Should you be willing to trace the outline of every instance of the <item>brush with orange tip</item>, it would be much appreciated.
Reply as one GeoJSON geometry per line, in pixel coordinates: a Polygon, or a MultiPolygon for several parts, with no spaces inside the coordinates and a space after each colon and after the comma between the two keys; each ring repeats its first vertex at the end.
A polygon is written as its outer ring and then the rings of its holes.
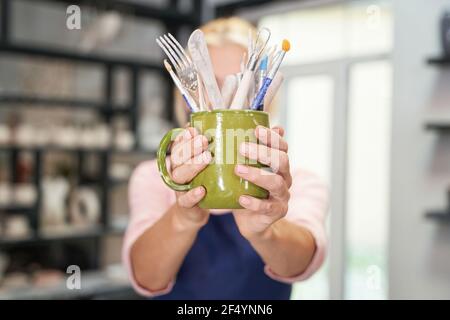
{"type": "Polygon", "coordinates": [[[251,106],[251,109],[256,110],[260,110],[263,108],[263,104],[264,98],[270,85],[282,62],[285,55],[290,49],[290,43],[288,40],[284,39],[282,43],[282,50],[277,56],[270,69],[267,75],[264,79],[262,85],[251,106]]]}

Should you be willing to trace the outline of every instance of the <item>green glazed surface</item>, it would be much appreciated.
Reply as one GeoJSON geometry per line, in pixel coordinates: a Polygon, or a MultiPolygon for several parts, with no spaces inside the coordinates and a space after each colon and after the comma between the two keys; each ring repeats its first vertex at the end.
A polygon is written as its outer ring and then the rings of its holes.
{"type": "Polygon", "coordinates": [[[174,190],[181,191],[189,190],[198,186],[204,186],[206,190],[206,196],[198,205],[203,208],[214,209],[233,209],[242,208],[238,201],[240,195],[248,195],[259,198],[268,198],[268,192],[264,189],[238,177],[233,171],[237,163],[258,167],[262,167],[259,163],[249,160],[239,154],[239,147],[242,142],[257,142],[254,131],[258,124],[269,128],[269,121],[268,114],[262,111],[244,110],[215,110],[208,112],[199,112],[191,114],[190,125],[196,128],[199,132],[207,137],[209,142],[209,149],[213,157],[212,162],[187,185],[179,185],[173,182],[167,172],[165,165],[165,156],[171,140],[184,129],[174,129],[165,136],[161,142],[157,157],[159,170],[165,183],[174,190]]]}

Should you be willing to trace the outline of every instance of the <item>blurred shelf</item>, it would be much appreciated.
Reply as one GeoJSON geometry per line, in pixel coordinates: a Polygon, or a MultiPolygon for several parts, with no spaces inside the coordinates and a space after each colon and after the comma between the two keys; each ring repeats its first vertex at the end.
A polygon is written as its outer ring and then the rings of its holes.
{"type": "Polygon", "coordinates": [[[425,123],[425,129],[435,131],[439,131],[446,132],[450,131],[450,123],[443,122],[439,121],[429,121],[425,123]]]}
{"type": "Polygon", "coordinates": [[[106,228],[98,226],[99,227],[94,227],[83,230],[73,230],[61,232],[43,233],[39,233],[38,235],[21,238],[0,238],[0,247],[11,247],[24,246],[37,245],[59,241],[71,241],[75,240],[95,238],[100,237],[107,235],[122,235],[125,231],[125,227],[110,227],[106,228]]]}
{"type": "MultiPolygon", "coordinates": [[[[84,177],[80,179],[78,179],[78,185],[94,186],[100,183],[101,183],[102,179],[101,177],[84,177]]],[[[108,178],[108,183],[111,187],[118,186],[122,186],[128,184],[130,179],[129,177],[127,178],[108,178]]],[[[0,210],[1,212],[1,208],[0,206],[0,210]]]]}
{"type": "Polygon", "coordinates": [[[105,148],[83,148],[77,147],[72,148],[56,146],[52,145],[44,146],[23,146],[13,145],[15,146],[7,145],[0,145],[0,151],[7,152],[17,151],[44,152],[72,152],[95,153],[111,153],[119,155],[146,155],[153,156],[156,154],[156,150],[133,149],[127,150],[121,150],[105,148]]]}
{"type": "Polygon", "coordinates": [[[110,179],[111,184],[114,186],[121,186],[125,185],[129,183],[130,177],[126,178],[114,178],[110,179]]]}
{"type": "Polygon", "coordinates": [[[126,230],[126,226],[112,226],[107,229],[107,234],[110,235],[122,235],[124,234],[126,230]]]}
{"type": "Polygon", "coordinates": [[[73,232],[68,232],[57,234],[56,233],[51,235],[47,234],[41,234],[33,236],[22,238],[0,238],[0,247],[9,247],[24,246],[44,244],[49,242],[60,241],[68,241],[73,240],[86,239],[98,237],[104,234],[102,229],[100,228],[90,228],[89,230],[73,232]]]}
{"type": "Polygon", "coordinates": [[[444,212],[446,211],[432,211],[427,213],[426,214],[426,218],[435,220],[441,222],[450,223],[450,211],[444,212]]]}
{"type": "Polygon", "coordinates": [[[27,55],[48,58],[52,58],[73,61],[79,62],[109,65],[127,67],[138,69],[143,69],[162,72],[166,72],[165,71],[160,62],[150,62],[134,58],[124,57],[110,57],[102,54],[88,53],[83,53],[72,50],[37,46],[33,45],[15,44],[7,44],[0,42],[0,52],[13,54],[16,55],[27,55]]]}
{"type": "Polygon", "coordinates": [[[450,132],[450,123],[442,122],[428,122],[425,124],[425,128],[428,130],[440,131],[445,132],[450,132]]]}
{"type": "MultiPolygon", "coordinates": [[[[199,21],[192,15],[185,13],[177,12],[177,8],[168,8],[152,6],[146,4],[142,1],[106,0],[46,0],[44,1],[68,4],[75,4],[81,7],[88,6],[104,11],[116,11],[126,15],[128,15],[140,18],[152,19],[156,19],[172,25],[195,24],[199,24],[199,21]]],[[[37,0],[33,0],[34,3],[37,0]]]]}
{"type": "Polygon", "coordinates": [[[431,58],[427,60],[428,64],[433,65],[446,66],[446,67],[450,66],[450,57],[444,56],[441,57],[431,58]]]}
{"type": "Polygon", "coordinates": [[[0,107],[3,105],[14,105],[14,107],[29,107],[32,105],[35,107],[55,108],[63,107],[85,109],[103,113],[104,114],[125,114],[130,112],[130,107],[124,106],[116,107],[107,105],[94,101],[75,99],[58,98],[34,96],[26,96],[14,94],[4,94],[0,94],[0,107]]]}
{"type": "Polygon", "coordinates": [[[113,151],[110,151],[116,155],[127,155],[142,156],[146,156],[155,157],[156,155],[157,150],[136,149],[133,149],[129,150],[111,150],[113,151]]]}
{"type": "Polygon", "coordinates": [[[80,289],[74,290],[68,290],[65,277],[60,281],[50,286],[33,286],[31,285],[20,288],[10,289],[0,287],[0,300],[37,300],[41,299],[50,300],[55,299],[59,300],[64,299],[112,299],[116,298],[121,299],[138,299],[139,297],[133,290],[128,280],[108,275],[107,271],[83,271],[82,276],[82,285],[80,289]]]}
{"type": "Polygon", "coordinates": [[[235,15],[237,10],[243,9],[247,9],[251,8],[255,6],[260,6],[271,3],[276,2],[288,2],[293,0],[242,0],[238,1],[225,1],[217,2],[217,5],[215,7],[215,15],[219,17],[224,16],[228,16],[235,15]]]}
{"type": "Polygon", "coordinates": [[[442,132],[449,131],[450,129],[450,113],[448,112],[444,112],[440,111],[440,112],[435,111],[425,117],[425,129],[430,130],[442,132]]]}
{"type": "Polygon", "coordinates": [[[27,214],[35,210],[35,207],[32,205],[27,206],[21,205],[4,205],[6,206],[0,205],[0,213],[3,212],[16,214],[19,213],[25,213],[27,214]]]}

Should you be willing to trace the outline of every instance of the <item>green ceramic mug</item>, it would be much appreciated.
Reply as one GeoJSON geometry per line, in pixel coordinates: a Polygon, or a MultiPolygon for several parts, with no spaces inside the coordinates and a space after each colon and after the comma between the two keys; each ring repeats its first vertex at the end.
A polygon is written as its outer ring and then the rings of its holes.
{"type": "Polygon", "coordinates": [[[177,184],[171,179],[166,166],[166,155],[171,143],[185,129],[179,128],[172,129],[163,137],[157,152],[157,163],[163,181],[172,189],[176,191],[186,191],[202,185],[206,190],[206,195],[199,204],[200,208],[215,209],[235,209],[242,208],[238,202],[240,195],[248,195],[259,198],[268,198],[268,191],[237,176],[234,172],[236,164],[243,164],[258,167],[263,167],[259,163],[244,157],[239,152],[239,147],[242,142],[257,142],[254,132],[257,125],[269,127],[269,118],[267,112],[248,110],[212,110],[214,111],[192,113],[190,117],[190,125],[196,128],[199,132],[207,137],[209,142],[208,148],[213,156],[210,164],[203,170],[188,184],[177,184]]]}

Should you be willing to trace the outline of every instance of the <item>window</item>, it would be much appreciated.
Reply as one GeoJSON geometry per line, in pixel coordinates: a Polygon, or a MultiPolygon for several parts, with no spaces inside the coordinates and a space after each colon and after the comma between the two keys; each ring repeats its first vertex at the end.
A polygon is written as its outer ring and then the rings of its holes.
{"type": "Polygon", "coordinates": [[[347,264],[345,294],[347,298],[362,299],[360,298],[375,299],[386,298],[387,276],[387,229],[389,194],[387,187],[389,183],[389,159],[390,139],[392,74],[390,61],[382,60],[354,64],[350,72],[348,131],[346,205],[346,224],[347,264]]]}
{"type": "Polygon", "coordinates": [[[280,118],[287,131],[292,166],[314,171],[330,184],[332,192],[332,204],[328,227],[334,241],[330,241],[330,254],[325,266],[309,280],[294,286],[292,299],[387,298],[387,241],[389,197],[389,153],[392,77],[390,54],[393,36],[393,16],[390,1],[342,1],[337,4],[315,6],[299,4],[298,9],[265,16],[260,19],[259,25],[271,28],[273,39],[290,39],[292,46],[283,66],[285,84],[280,96],[283,107],[280,118]]]}
{"type": "MultiPolygon", "coordinates": [[[[292,169],[301,168],[315,173],[330,185],[331,181],[331,165],[332,124],[334,101],[334,79],[329,75],[323,74],[321,75],[306,75],[293,77],[287,84],[287,108],[289,112],[286,122],[286,128],[290,128],[285,134],[290,146],[289,156],[292,169]]],[[[310,280],[294,287],[293,295],[294,299],[306,297],[312,299],[322,299],[329,296],[327,281],[327,265],[310,280]]]]}
{"type": "Polygon", "coordinates": [[[392,15],[388,1],[349,1],[344,4],[311,8],[261,18],[259,25],[271,28],[273,39],[289,39],[292,45],[291,50],[282,64],[286,65],[293,65],[334,60],[346,57],[356,57],[360,56],[382,54],[390,51],[392,47],[392,15]]]}
{"type": "Polygon", "coordinates": [[[294,148],[290,154],[290,160],[294,167],[301,167],[316,173],[327,182],[331,182],[330,171],[330,157],[332,129],[332,121],[334,98],[334,83],[332,78],[327,75],[314,75],[310,76],[299,76],[291,79],[288,84],[287,93],[287,108],[290,110],[286,125],[290,129],[287,133],[287,140],[294,141],[296,146],[301,146],[301,148],[294,148]]]}

